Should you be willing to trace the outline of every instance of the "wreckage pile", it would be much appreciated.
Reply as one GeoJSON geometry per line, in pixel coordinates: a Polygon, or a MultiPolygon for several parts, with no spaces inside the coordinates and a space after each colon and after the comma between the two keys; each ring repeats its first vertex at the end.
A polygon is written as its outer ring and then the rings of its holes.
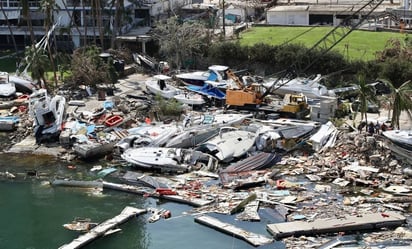
{"type": "MultiPolygon", "coordinates": [[[[382,135],[350,130],[350,126],[344,126],[337,132],[334,143],[327,147],[320,147],[309,144],[309,136],[293,142],[304,146],[285,148],[286,142],[278,141],[284,149],[280,159],[267,152],[259,154],[254,151],[248,151],[248,156],[257,160],[241,164],[245,169],[237,168],[225,161],[233,158],[222,156],[219,167],[212,172],[201,171],[198,167],[192,172],[167,177],[168,184],[152,183],[149,188],[139,189],[134,184],[126,185],[117,185],[106,182],[95,184],[148,196],[186,203],[195,206],[193,213],[213,212],[227,214],[237,214],[238,219],[253,221],[260,221],[257,211],[261,208],[270,209],[279,223],[302,221],[307,222],[316,222],[327,219],[343,220],[375,214],[393,216],[391,212],[395,211],[402,215],[410,214],[411,192],[411,165],[389,149],[382,135]],[[258,159],[262,161],[263,168],[251,167],[258,159]]],[[[96,145],[99,152],[107,155],[113,153],[116,143],[128,136],[127,132],[141,128],[150,106],[150,99],[146,97],[133,86],[132,93],[121,92],[111,99],[99,99],[89,95],[80,100],[68,99],[65,120],[58,140],[54,143],[58,146],[59,156],[72,161],[76,156],[73,152],[72,143],[96,145]],[[102,150],[102,144],[108,145],[107,150],[102,150]],[[111,116],[116,118],[109,122],[111,116]]],[[[12,108],[7,108],[5,114],[19,116],[19,121],[14,130],[8,132],[11,143],[6,145],[2,149],[7,151],[16,144],[33,135],[33,117],[23,106],[27,106],[26,101],[13,102],[12,108]]],[[[324,234],[311,231],[302,235],[297,232],[282,238],[288,248],[297,248],[322,246],[336,236],[343,237],[348,230],[342,229],[339,233],[339,227],[324,234]]],[[[412,238],[409,225],[393,231],[382,231],[365,234],[360,240],[369,245],[393,240],[393,235],[404,242],[412,238]]],[[[86,157],[96,156],[95,151],[84,146],[78,147],[88,149],[83,154],[77,150],[77,156],[86,157]]],[[[101,170],[102,176],[125,173],[123,169],[111,169],[106,174],[101,170]]],[[[365,224],[348,228],[351,234],[370,225],[367,221],[365,224]]],[[[406,222],[402,217],[387,226],[400,226],[406,222]]],[[[140,146],[155,141],[149,136],[145,136],[140,146]]],[[[132,178],[135,182],[147,177],[147,173],[132,178]]],[[[246,137],[250,137],[253,126],[250,122],[246,137]]],[[[274,224],[267,224],[268,230],[275,231],[274,224]]],[[[136,145],[136,140],[126,146],[136,145]]],[[[107,161],[114,158],[106,156],[107,161]]],[[[311,135],[320,128],[316,127],[311,135]]],[[[387,225],[384,221],[382,228],[387,225]]]]}

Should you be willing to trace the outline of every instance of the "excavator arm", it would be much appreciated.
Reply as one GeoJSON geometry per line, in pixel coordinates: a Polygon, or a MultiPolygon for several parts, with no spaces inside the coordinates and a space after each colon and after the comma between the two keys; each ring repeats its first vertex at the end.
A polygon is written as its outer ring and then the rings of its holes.
{"type": "MultiPolygon", "coordinates": [[[[375,10],[384,0],[370,0],[365,4],[358,9],[351,15],[344,19],[340,24],[336,26],[315,44],[309,49],[309,52],[317,49],[321,49],[324,55],[328,52],[333,48],[346,37],[354,30],[362,24],[375,10]]],[[[310,57],[306,62],[297,61],[289,66],[284,72],[283,70],[281,74],[265,92],[261,96],[262,100],[268,95],[290,81],[300,73],[306,72],[314,63],[318,61],[319,57],[310,61],[310,57]],[[281,80],[285,80],[282,84],[278,84],[281,80]]],[[[354,5],[352,9],[355,7],[354,5]]]]}

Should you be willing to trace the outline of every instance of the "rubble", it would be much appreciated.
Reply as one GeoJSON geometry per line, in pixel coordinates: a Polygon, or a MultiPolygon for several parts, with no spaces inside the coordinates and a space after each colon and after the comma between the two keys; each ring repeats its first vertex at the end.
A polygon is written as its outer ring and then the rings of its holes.
{"type": "MultiPolygon", "coordinates": [[[[162,192],[153,188],[142,188],[131,185],[111,183],[107,181],[91,183],[104,187],[194,205],[193,213],[204,213],[211,212],[230,215],[235,213],[240,220],[259,220],[258,209],[265,208],[273,210],[273,218],[281,222],[313,223],[319,220],[340,220],[348,216],[356,217],[389,213],[407,217],[395,230],[391,231],[382,229],[372,233],[364,233],[360,239],[367,244],[382,243],[390,240],[393,235],[404,242],[412,237],[408,217],[411,213],[412,193],[412,167],[409,160],[404,160],[405,156],[410,158],[411,154],[403,153],[401,156],[389,149],[385,139],[378,134],[370,134],[356,130],[334,130],[329,123],[325,128],[331,135],[333,143],[326,143],[318,133],[311,143],[304,145],[295,150],[282,154],[281,160],[277,158],[268,164],[263,154],[257,155],[263,158],[258,165],[246,161],[225,165],[219,172],[195,171],[180,175],[167,176],[170,182],[168,188],[172,192],[162,192]],[[235,165],[241,165],[242,169],[234,170],[235,165]]],[[[136,75],[118,83],[114,96],[99,100],[98,96],[91,95],[81,99],[68,99],[67,104],[67,117],[58,141],[38,144],[33,134],[33,121],[27,110],[27,99],[22,98],[17,101],[1,105],[3,117],[19,117],[12,130],[7,132],[10,143],[1,145],[2,151],[16,153],[41,153],[50,154],[70,162],[77,158],[87,159],[99,155],[104,156],[104,160],[121,164],[113,149],[114,142],[127,136],[125,129],[135,128],[144,123],[144,119],[148,114],[153,120],[157,118],[150,108],[152,104],[151,99],[140,89],[140,83],[144,81],[144,75],[136,75]],[[109,117],[117,117],[110,122],[106,122],[109,117]]],[[[358,232],[358,228],[353,227],[351,232],[341,229],[333,229],[324,234],[314,237],[310,234],[281,238],[287,248],[317,247],[324,245],[339,236],[352,232],[358,232]]],[[[97,174],[108,169],[100,166],[92,169],[97,174]]],[[[11,172],[0,173],[0,177],[10,177],[11,172]]],[[[53,184],[64,185],[69,183],[64,181],[58,181],[53,184]]],[[[86,183],[72,182],[70,184],[90,186],[86,183]]],[[[110,176],[115,170],[111,169],[104,177],[110,176]]]]}

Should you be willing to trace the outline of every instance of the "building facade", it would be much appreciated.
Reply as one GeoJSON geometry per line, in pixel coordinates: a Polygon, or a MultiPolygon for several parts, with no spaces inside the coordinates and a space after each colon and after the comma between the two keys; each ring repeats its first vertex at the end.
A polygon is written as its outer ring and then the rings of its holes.
{"type": "Polygon", "coordinates": [[[126,35],[136,29],[143,27],[150,27],[153,21],[165,13],[170,13],[173,9],[184,5],[186,0],[142,0],[136,3],[132,3],[126,0],[122,1],[103,1],[99,0],[95,1],[71,0],[55,0],[52,13],[48,16],[41,6],[41,0],[27,0],[27,6],[22,6],[22,1],[14,0],[0,0],[1,5],[0,18],[0,48],[4,49],[13,47],[13,37],[18,47],[21,49],[28,45],[32,44],[32,40],[37,41],[46,34],[47,26],[46,24],[48,19],[53,23],[57,24],[53,36],[55,43],[62,50],[72,49],[86,44],[90,44],[90,40],[98,44],[102,43],[107,48],[116,36],[126,35]],[[115,5],[122,2],[123,6],[115,5]],[[100,5],[106,3],[103,7],[100,5]]]}

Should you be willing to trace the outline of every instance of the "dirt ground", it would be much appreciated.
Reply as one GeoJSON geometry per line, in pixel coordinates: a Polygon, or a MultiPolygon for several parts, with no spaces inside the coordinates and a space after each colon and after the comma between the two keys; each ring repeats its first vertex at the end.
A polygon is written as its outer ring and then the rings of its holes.
{"type": "MultiPolygon", "coordinates": [[[[368,122],[372,122],[376,123],[377,120],[380,124],[388,120],[390,120],[389,113],[390,112],[386,109],[380,109],[380,113],[367,113],[367,118],[368,122]]],[[[406,112],[402,112],[401,114],[400,121],[400,129],[404,130],[408,130],[412,129],[412,122],[409,118],[406,112]]],[[[355,128],[361,121],[361,115],[362,114],[358,113],[355,118],[355,128]]],[[[353,121],[352,119],[351,122],[353,121]]]]}

